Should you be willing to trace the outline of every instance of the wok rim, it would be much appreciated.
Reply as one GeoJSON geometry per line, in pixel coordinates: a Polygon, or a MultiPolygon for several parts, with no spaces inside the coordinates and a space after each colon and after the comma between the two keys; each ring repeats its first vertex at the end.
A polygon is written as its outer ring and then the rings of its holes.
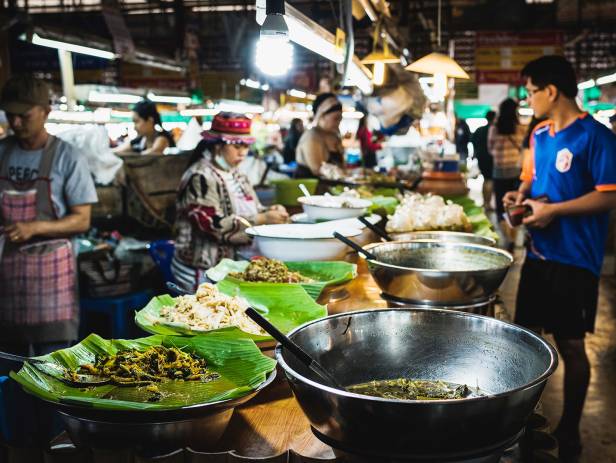
{"type": "Polygon", "coordinates": [[[460,270],[432,269],[412,267],[406,267],[387,263],[377,260],[371,259],[367,259],[364,255],[360,255],[361,258],[376,266],[400,270],[430,274],[437,273],[459,274],[466,273],[472,273],[476,274],[480,273],[507,270],[514,264],[514,258],[508,251],[490,246],[473,243],[455,242],[449,242],[436,239],[414,239],[410,240],[383,242],[377,242],[366,245],[364,249],[370,251],[376,247],[393,244],[421,243],[432,244],[438,244],[442,247],[469,247],[484,251],[489,254],[499,254],[504,257],[509,261],[507,265],[497,266],[479,270],[460,270]]]}
{"type": "Polygon", "coordinates": [[[286,374],[290,373],[308,385],[329,393],[348,398],[369,400],[391,404],[419,404],[423,405],[438,404],[451,404],[456,403],[465,404],[471,402],[485,401],[510,396],[515,393],[530,389],[545,381],[555,372],[558,365],[558,355],[556,349],[540,336],[528,329],[510,322],[506,322],[487,316],[460,312],[452,310],[423,308],[382,308],[377,309],[365,309],[332,315],[316,320],[308,322],[288,332],[287,337],[291,339],[294,334],[311,325],[326,320],[367,313],[386,312],[398,312],[402,311],[413,312],[443,313],[447,316],[466,317],[485,319],[513,327],[524,332],[537,340],[546,348],[550,355],[550,363],[548,367],[541,375],[525,385],[504,392],[477,397],[458,399],[413,400],[391,399],[360,394],[340,390],[311,380],[300,374],[288,365],[282,354],[282,345],[278,342],[275,349],[275,356],[278,363],[286,374]]]}
{"type": "MultiPolygon", "coordinates": [[[[314,238],[313,237],[305,238],[307,237],[287,236],[271,236],[254,233],[255,226],[245,229],[246,234],[252,237],[257,239],[261,238],[275,240],[282,240],[305,241],[334,241],[339,242],[333,235],[333,231],[331,236],[326,236],[314,238]]],[[[349,229],[343,229],[343,236],[349,238],[358,236],[364,232],[358,228],[349,229]]],[[[314,225],[312,224],[286,224],[289,225],[314,225]]]]}
{"type": "MultiPolygon", "coordinates": [[[[409,234],[439,234],[455,236],[479,238],[481,240],[485,240],[487,246],[489,241],[490,246],[496,246],[497,240],[493,238],[470,232],[464,232],[448,230],[416,230],[414,231],[388,231],[388,233],[392,238],[396,238],[396,235],[409,234]]],[[[432,238],[421,238],[419,237],[408,240],[398,240],[394,239],[394,241],[416,241],[430,239],[438,241],[449,242],[449,241],[432,238]]],[[[481,243],[467,242],[470,244],[474,244],[483,245],[481,243]]],[[[468,243],[460,241],[460,243],[468,243]]]]}
{"type": "MultiPolygon", "coordinates": [[[[367,204],[364,206],[354,206],[350,207],[332,206],[326,206],[306,203],[309,199],[317,197],[327,197],[324,195],[311,195],[310,197],[302,196],[297,198],[297,200],[302,206],[306,206],[326,209],[341,210],[346,210],[344,209],[353,210],[361,210],[366,209],[372,205],[372,202],[366,199],[360,198],[349,198],[355,200],[362,201],[367,204]]],[[[331,196],[334,198],[340,198],[340,196],[331,196]]]]}

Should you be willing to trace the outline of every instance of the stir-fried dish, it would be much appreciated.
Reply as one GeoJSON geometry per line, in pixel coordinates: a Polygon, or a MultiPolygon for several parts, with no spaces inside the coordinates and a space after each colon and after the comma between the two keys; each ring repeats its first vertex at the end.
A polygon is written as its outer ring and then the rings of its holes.
{"type": "Polygon", "coordinates": [[[242,298],[226,295],[220,292],[216,286],[204,282],[198,288],[196,294],[177,297],[175,305],[163,307],[160,312],[160,317],[167,322],[187,325],[191,330],[206,331],[234,326],[245,332],[257,335],[267,335],[264,331],[251,319],[244,313],[248,306],[247,302],[242,298]]]}
{"type": "Polygon", "coordinates": [[[298,272],[290,271],[284,263],[275,259],[270,259],[262,258],[251,261],[246,269],[242,272],[234,272],[229,274],[231,277],[245,281],[252,282],[290,283],[306,283],[312,281],[308,278],[303,276],[298,272]]]}
{"type": "Polygon", "coordinates": [[[161,399],[161,394],[156,384],[166,381],[195,381],[208,382],[219,378],[218,374],[208,370],[205,359],[200,358],[174,347],[170,348],[162,346],[151,346],[144,350],[140,350],[133,348],[120,351],[113,355],[98,356],[93,364],[83,364],[77,371],[67,371],[66,375],[69,380],[76,380],[78,374],[83,373],[110,379],[113,384],[124,386],[145,386],[147,391],[153,394],[148,400],[155,401],[161,399]]]}
{"type": "Polygon", "coordinates": [[[407,400],[429,400],[452,399],[462,399],[471,396],[478,396],[483,395],[478,391],[472,390],[467,386],[443,381],[417,380],[398,378],[400,379],[372,381],[355,385],[348,387],[349,391],[354,393],[390,399],[407,400]]]}

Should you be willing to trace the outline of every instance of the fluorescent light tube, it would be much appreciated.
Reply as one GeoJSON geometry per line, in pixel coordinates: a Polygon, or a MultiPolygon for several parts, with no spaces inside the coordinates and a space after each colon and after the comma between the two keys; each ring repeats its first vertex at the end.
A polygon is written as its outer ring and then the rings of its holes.
{"type": "Polygon", "coordinates": [[[595,82],[594,79],[591,79],[586,81],[578,83],[577,88],[580,90],[582,90],[594,87],[595,86],[595,82]]]}
{"type": "Polygon", "coordinates": [[[180,115],[185,117],[202,116],[213,116],[219,113],[220,111],[219,109],[209,108],[196,108],[194,109],[188,109],[180,111],[180,115]]]}
{"type": "Polygon", "coordinates": [[[347,73],[347,78],[344,85],[349,86],[355,86],[359,88],[364,94],[372,94],[372,84],[371,80],[372,76],[368,76],[357,63],[353,60],[350,64],[347,73]]]}
{"type": "Polygon", "coordinates": [[[336,63],[342,63],[345,55],[336,49],[334,42],[333,34],[329,33],[331,40],[319,34],[301,21],[294,17],[287,14],[285,17],[289,31],[289,39],[297,44],[322,56],[336,63]]]}
{"type": "Polygon", "coordinates": [[[150,101],[158,103],[184,104],[190,104],[192,100],[190,97],[180,96],[174,96],[156,95],[150,91],[147,96],[150,101]]]}
{"type": "Polygon", "coordinates": [[[602,85],[614,82],[616,82],[616,73],[608,75],[604,76],[603,76],[596,79],[596,84],[598,85],[602,85]]]}
{"type": "Polygon", "coordinates": [[[259,114],[264,112],[264,107],[260,105],[251,104],[243,102],[232,100],[221,100],[214,106],[220,111],[239,113],[259,114]]]}
{"type": "Polygon", "coordinates": [[[75,53],[88,55],[110,60],[116,59],[115,53],[108,51],[59,41],[42,38],[38,34],[34,33],[32,39],[32,43],[36,45],[63,50],[75,53]]]}
{"type": "Polygon", "coordinates": [[[307,97],[307,93],[303,91],[295,89],[292,89],[287,92],[290,96],[292,96],[298,98],[305,98],[307,97]]]}
{"type": "Polygon", "coordinates": [[[137,103],[143,99],[141,96],[129,94],[117,93],[102,93],[95,91],[90,91],[89,93],[88,100],[92,102],[105,103],[121,103],[132,104],[137,103]]]}

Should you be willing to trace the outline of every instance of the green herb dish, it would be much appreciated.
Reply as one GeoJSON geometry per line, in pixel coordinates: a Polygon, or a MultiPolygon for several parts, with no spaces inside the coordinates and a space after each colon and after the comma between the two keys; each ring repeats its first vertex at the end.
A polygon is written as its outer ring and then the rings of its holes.
{"type": "Polygon", "coordinates": [[[98,357],[116,354],[120,351],[131,349],[146,350],[152,346],[174,347],[204,360],[213,379],[206,381],[167,380],[155,383],[159,392],[155,401],[151,401],[152,394],[148,387],[119,385],[112,383],[94,387],[74,387],[49,374],[43,373],[28,362],[16,373],[9,373],[26,391],[44,400],[80,406],[114,410],[171,410],[239,398],[247,395],[262,385],[275,368],[276,362],[263,354],[251,339],[238,339],[229,333],[221,332],[211,332],[202,336],[190,338],[158,335],[134,340],[106,340],[93,333],[72,348],[60,350],[40,358],[56,363],[70,370],[77,370],[80,366],[93,363],[98,357]]]}
{"type": "MultiPolygon", "coordinates": [[[[348,282],[357,276],[356,265],[345,262],[335,261],[305,261],[303,262],[284,262],[290,271],[297,272],[312,281],[305,283],[299,283],[314,300],[318,298],[324,288],[328,286],[339,285],[348,282]]],[[[240,282],[239,280],[228,275],[231,273],[242,272],[249,266],[249,261],[235,261],[228,259],[223,259],[218,265],[210,269],[206,273],[207,277],[213,281],[221,281],[225,279],[240,282]]],[[[257,285],[272,284],[288,286],[296,284],[294,283],[279,283],[245,282],[241,282],[245,285],[257,285]]]]}

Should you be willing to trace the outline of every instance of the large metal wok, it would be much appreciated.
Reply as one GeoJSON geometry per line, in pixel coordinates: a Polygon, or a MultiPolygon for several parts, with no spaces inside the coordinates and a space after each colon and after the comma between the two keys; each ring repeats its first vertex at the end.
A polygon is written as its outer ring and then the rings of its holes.
{"type": "Polygon", "coordinates": [[[389,232],[390,238],[395,241],[400,241],[423,240],[428,239],[449,242],[455,242],[479,244],[483,245],[492,246],[496,246],[496,240],[492,238],[472,233],[448,231],[415,231],[413,232],[389,232]]]}
{"type": "Polygon", "coordinates": [[[507,252],[493,247],[476,244],[433,240],[414,240],[379,243],[374,243],[364,247],[377,258],[367,260],[369,270],[375,281],[385,295],[409,302],[439,305],[459,305],[470,304],[487,300],[498,288],[503,281],[514,258],[507,252]]]}
{"type": "Polygon", "coordinates": [[[554,349],[540,337],[523,328],[488,317],[436,309],[384,309],[361,311],[330,316],[304,325],[292,331],[288,336],[332,374],[344,387],[373,380],[405,378],[447,381],[481,388],[488,396],[455,400],[409,401],[385,399],[355,394],[325,386],[287,350],[279,345],[276,349],[276,357],[287,376],[295,395],[318,437],[334,447],[349,452],[369,456],[407,459],[426,458],[432,461],[448,461],[479,453],[490,455],[515,441],[522,431],[542,392],[546,382],[557,366],[557,355],[554,349]]]}
{"type": "Polygon", "coordinates": [[[270,384],[276,376],[275,368],[260,386],[243,397],[161,411],[135,410],[107,410],[64,402],[47,402],[58,410],[72,441],[77,445],[95,448],[126,448],[138,446],[159,451],[188,447],[199,450],[210,450],[223,434],[231,418],[235,407],[245,403],[270,384]]]}

